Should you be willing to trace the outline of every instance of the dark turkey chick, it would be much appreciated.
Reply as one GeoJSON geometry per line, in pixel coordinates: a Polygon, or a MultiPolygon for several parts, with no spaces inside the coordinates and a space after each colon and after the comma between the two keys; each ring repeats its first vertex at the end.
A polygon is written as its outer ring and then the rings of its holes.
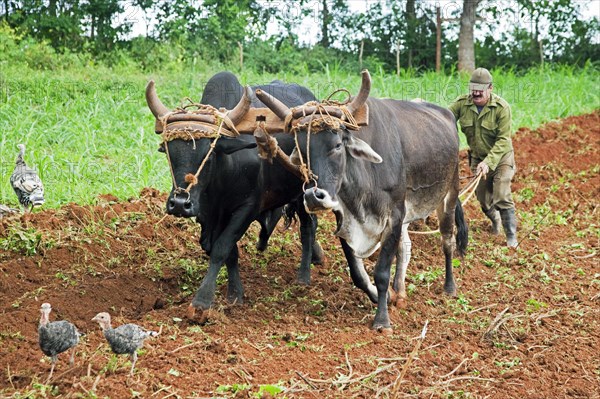
{"type": "Polygon", "coordinates": [[[20,204],[27,210],[31,210],[36,206],[40,206],[45,202],[44,195],[44,190],[42,182],[40,178],[35,170],[27,166],[24,160],[25,144],[19,144],[18,147],[20,151],[17,156],[15,168],[10,178],[10,182],[18,198],[20,204]]]}
{"type": "Polygon", "coordinates": [[[117,354],[130,354],[132,363],[130,375],[133,375],[135,364],[137,360],[137,350],[142,348],[145,338],[157,336],[160,332],[149,331],[135,324],[128,324],[122,325],[116,328],[112,328],[110,314],[103,312],[98,314],[91,320],[98,322],[113,352],[117,354]]]}
{"type": "Polygon", "coordinates": [[[50,322],[48,317],[52,309],[50,303],[43,303],[40,310],[41,316],[38,329],[39,337],[39,344],[41,349],[44,354],[51,357],[52,364],[48,380],[52,377],[53,372],[58,355],[72,348],[70,359],[71,366],[74,363],[75,347],[79,341],[80,334],[76,327],[71,323],[65,320],[50,322]]]}

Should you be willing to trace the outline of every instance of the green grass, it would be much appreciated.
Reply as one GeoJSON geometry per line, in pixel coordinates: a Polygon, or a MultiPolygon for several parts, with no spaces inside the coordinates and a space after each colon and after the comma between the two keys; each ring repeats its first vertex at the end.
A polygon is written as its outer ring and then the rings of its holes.
{"type": "MultiPolygon", "coordinates": [[[[26,161],[38,170],[45,184],[47,201],[45,207],[52,208],[71,202],[91,204],[99,194],[111,193],[122,199],[137,196],[143,187],[151,186],[165,192],[170,189],[169,171],[164,155],[157,152],[159,138],[153,133],[154,119],[145,104],[144,89],[148,79],[155,79],[160,97],[169,108],[179,105],[184,96],[199,100],[204,84],[218,70],[207,70],[200,66],[147,74],[130,69],[114,70],[99,66],[70,70],[42,71],[2,64],[0,72],[0,203],[16,206],[16,199],[8,180],[13,168],[19,142],[27,145],[26,161]]],[[[552,119],[589,112],[600,107],[600,99],[594,87],[600,87],[600,74],[593,68],[580,69],[563,67],[552,70],[533,70],[520,77],[511,71],[492,71],[495,78],[495,91],[507,99],[513,108],[514,128],[522,126],[534,127],[552,119]]],[[[420,77],[388,75],[371,70],[373,81],[372,96],[405,99],[417,97],[445,106],[466,91],[468,76],[448,76],[427,73],[420,77]]],[[[335,89],[343,87],[355,94],[360,84],[359,73],[349,74],[325,66],[323,73],[303,76],[283,74],[278,76],[243,72],[238,74],[243,84],[263,84],[276,78],[307,86],[320,98],[325,98],[335,89]]]]}

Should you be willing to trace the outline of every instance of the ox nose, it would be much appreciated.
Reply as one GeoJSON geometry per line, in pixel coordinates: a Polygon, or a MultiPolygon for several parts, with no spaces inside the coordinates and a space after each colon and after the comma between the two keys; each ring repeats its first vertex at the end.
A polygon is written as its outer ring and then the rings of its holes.
{"type": "Polygon", "coordinates": [[[326,203],[329,196],[326,191],[316,187],[308,189],[304,191],[304,203],[305,207],[308,212],[313,212],[325,210],[329,208],[326,203]]]}
{"type": "Polygon", "coordinates": [[[188,197],[179,197],[175,195],[170,197],[167,202],[167,213],[179,217],[191,217],[196,215],[193,204],[188,197]]]}

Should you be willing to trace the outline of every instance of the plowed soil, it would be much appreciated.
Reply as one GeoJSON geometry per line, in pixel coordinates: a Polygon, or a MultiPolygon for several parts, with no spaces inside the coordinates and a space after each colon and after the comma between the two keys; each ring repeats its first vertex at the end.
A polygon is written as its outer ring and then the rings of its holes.
{"type": "MultiPolygon", "coordinates": [[[[297,227],[275,233],[266,252],[260,253],[254,248],[258,231],[254,224],[239,245],[241,272],[245,290],[245,303],[230,305],[225,299],[226,277],[224,269],[210,319],[205,325],[192,325],[184,319],[185,310],[206,271],[207,259],[198,245],[199,227],[194,221],[164,215],[165,194],[153,188],[143,190],[138,198],[119,203],[112,195],[101,195],[93,206],[67,205],[61,208],[2,218],[0,227],[0,397],[145,398],[405,398],[600,398],[600,269],[599,264],[600,112],[551,122],[535,130],[519,129],[514,140],[518,168],[513,187],[518,213],[520,246],[516,253],[506,250],[502,236],[491,236],[488,223],[473,199],[465,205],[471,239],[467,257],[455,264],[459,296],[453,299],[443,294],[443,257],[437,235],[413,235],[413,256],[408,274],[409,296],[406,309],[391,308],[393,334],[384,335],[370,329],[375,307],[362,292],[352,286],[334,231],[334,219],[328,215],[320,219],[318,237],[327,255],[327,264],[312,268],[312,284],[307,287],[295,283],[300,250],[297,227]],[[46,382],[51,360],[41,353],[36,339],[41,303],[52,303],[51,320],[69,319],[85,334],[77,347],[74,365],[69,365],[68,354],[60,354],[53,378],[46,382]],[[129,357],[113,355],[92,317],[103,310],[112,314],[114,325],[132,322],[162,333],[147,341],[131,377],[129,357]]],[[[434,220],[413,229],[435,228],[434,220]]],[[[464,161],[463,176],[469,174],[464,161]]]]}

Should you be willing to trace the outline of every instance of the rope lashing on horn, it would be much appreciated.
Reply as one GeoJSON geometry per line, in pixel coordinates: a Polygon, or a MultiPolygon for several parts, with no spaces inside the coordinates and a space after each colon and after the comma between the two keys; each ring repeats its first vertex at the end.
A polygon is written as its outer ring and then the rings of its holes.
{"type": "Polygon", "coordinates": [[[178,108],[173,111],[166,114],[159,119],[162,126],[162,131],[161,136],[168,162],[175,194],[187,193],[189,198],[190,191],[198,182],[199,176],[221,136],[235,137],[239,135],[234,125],[227,115],[213,106],[193,103],[188,99],[190,104],[178,108]],[[168,143],[176,139],[189,140],[193,141],[193,149],[196,150],[196,145],[195,140],[202,138],[215,138],[211,143],[208,151],[195,174],[189,174],[185,176],[185,182],[189,184],[185,189],[178,187],[173,169],[168,143]],[[189,115],[197,115],[200,120],[170,121],[168,119],[178,119],[182,114],[189,115]],[[210,123],[203,120],[207,116],[213,116],[215,123],[210,123]],[[193,129],[188,126],[190,123],[200,128],[193,129]],[[186,109],[192,107],[196,107],[195,111],[191,112],[186,109]],[[178,124],[183,124],[183,128],[176,128],[178,124]],[[227,128],[223,127],[227,124],[227,128]]]}
{"type": "MultiPolygon", "coordinates": [[[[468,194],[463,202],[462,200],[462,206],[466,205],[475,192],[478,185],[483,175],[480,171],[459,193],[458,196],[460,197],[466,193],[468,194]]],[[[426,235],[433,234],[440,232],[439,228],[431,231],[418,231],[408,230],[409,233],[414,234],[426,235]]]]}
{"type": "Polygon", "coordinates": [[[331,93],[326,99],[321,102],[313,101],[307,103],[299,107],[292,108],[290,113],[287,117],[285,123],[285,132],[289,132],[293,133],[296,147],[300,163],[299,167],[304,181],[303,186],[304,191],[305,185],[312,180],[317,188],[318,176],[312,172],[310,162],[310,139],[312,134],[316,134],[327,129],[338,130],[344,126],[348,129],[353,130],[359,130],[359,126],[351,112],[346,106],[350,100],[350,93],[345,89],[338,89],[331,93]],[[306,154],[306,163],[304,160],[298,139],[298,132],[306,130],[307,133],[306,154]],[[348,93],[348,98],[343,102],[332,100],[331,97],[339,92],[344,92],[348,93]],[[342,118],[330,114],[326,107],[333,106],[341,111],[342,118]],[[309,115],[306,110],[315,107],[309,115]],[[294,120],[299,120],[295,123],[294,124],[294,120]],[[293,117],[299,114],[299,117],[293,117]]]}

